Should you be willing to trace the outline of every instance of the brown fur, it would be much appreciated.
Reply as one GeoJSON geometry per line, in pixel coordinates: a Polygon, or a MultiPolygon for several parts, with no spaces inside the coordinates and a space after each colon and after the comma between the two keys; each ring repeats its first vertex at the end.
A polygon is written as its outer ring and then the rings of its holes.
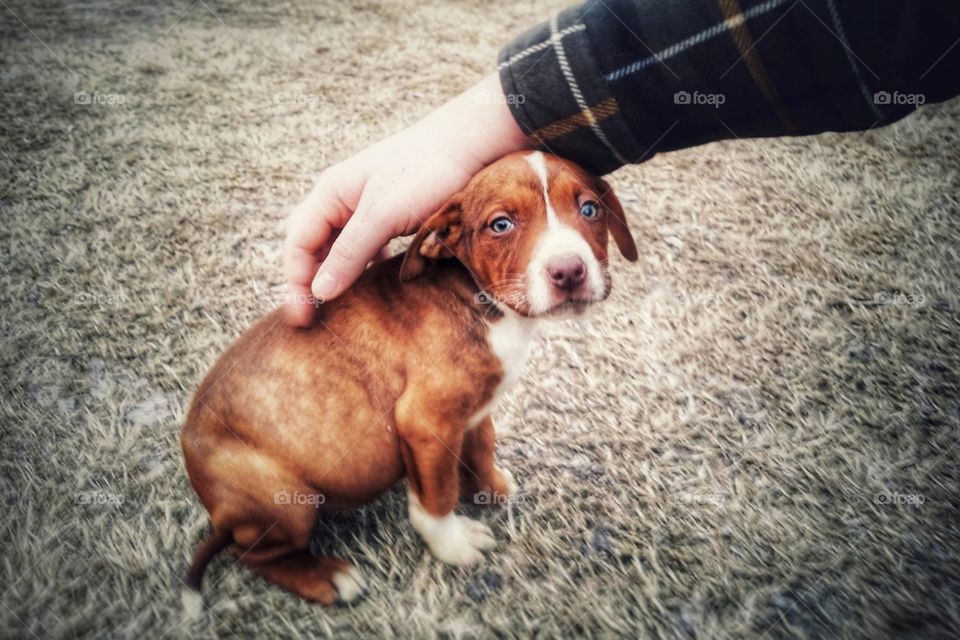
{"type": "MultiPolygon", "coordinates": [[[[540,232],[547,222],[542,185],[523,157],[526,153],[514,153],[488,167],[471,181],[469,188],[455,195],[436,213],[425,221],[414,238],[400,275],[405,281],[416,277],[427,264],[427,258],[456,257],[464,264],[471,265],[471,272],[486,291],[497,298],[511,302],[517,311],[523,314],[528,312],[523,291],[516,291],[516,280],[529,262],[540,232]],[[489,223],[504,212],[508,212],[520,231],[505,238],[492,238],[488,228],[489,223]],[[469,212],[470,224],[462,223],[465,213],[469,212]]],[[[608,231],[627,260],[636,261],[638,253],[629,231],[621,204],[607,183],[591,175],[575,164],[554,156],[546,156],[551,200],[562,223],[580,232],[602,265],[607,263],[607,237],[608,231]],[[602,213],[596,220],[586,220],[579,215],[579,206],[589,199],[601,204],[602,213]]]]}
{"type": "MultiPolygon", "coordinates": [[[[344,296],[319,307],[315,327],[301,330],[285,325],[279,309],[259,321],[228,349],[198,388],[181,435],[188,475],[211,518],[214,534],[197,550],[187,583],[198,590],[204,569],[214,554],[227,545],[245,564],[266,578],[310,600],[331,604],[337,596],[332,577],[350,566],[342,560],[312,557],[307,550],[318,513],[353,508],[371,501],[405,476],[426,511],[439,517],[452,511],[460,495],[482,490],[506,493],[506,482],[493,465],[494,427],[489,418],[467,431],[468,419],[491,399],[503,375],[502,366],[487,344],[487,323],[501,316],[496,306],[478,303],[476,293],[523,270],[544,215],[542,188],[518,156],[511,156],[487,168],[425,223],[407,253],[370,267],[344,296]],[[504,208],[514,212],[523,228],[506,242],[487,233],[489,218],[504,208]],[[323,496],[319,505],[309,501],[309,496],[323,496]]],[[[571,164],[551,158],[551,169],[557,172],[557,195],[576,209],[577,198],[597,187],[596,181],[571,164]]],[[[569,224],[584,224],[582,232],[599,258],[606,259],[606,225],[570,219],[569,224]]]]}

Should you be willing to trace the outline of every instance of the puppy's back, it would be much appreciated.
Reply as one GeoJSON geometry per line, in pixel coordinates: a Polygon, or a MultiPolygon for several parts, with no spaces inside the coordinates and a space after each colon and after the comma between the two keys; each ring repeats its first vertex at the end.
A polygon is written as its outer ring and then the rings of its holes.
{"type": "MultiPolygon", "coordinates": [[[[191,478],[202,474],[205,460],[239,444],[285,460],[309,477],[319,467],[327,482],[355,474],[378,473],[366,465],[379,461],[387,477],[399,461],[392,411],[415,367],[429,366],[452,349],[464,349],[484,342],[485,324],[478,321],[478,306],[472,298],[476,288],[465,269],[454,261],[443,261],[412,283],[399,283],[400,256],[370,267],[344,296],[317,307],[317,323],[309,329],[288,327],[280,309],[271,312],[242,334],[216,363],[196,391],[181,437],[191,478]],[[317,456],[339,461],[344,473],[325,474],[317,456]],[[301,459],[290,452],[305,452],[301,459]]],[[[326,489],[335,494],[339,487],[333,486],[326,489]]]]}

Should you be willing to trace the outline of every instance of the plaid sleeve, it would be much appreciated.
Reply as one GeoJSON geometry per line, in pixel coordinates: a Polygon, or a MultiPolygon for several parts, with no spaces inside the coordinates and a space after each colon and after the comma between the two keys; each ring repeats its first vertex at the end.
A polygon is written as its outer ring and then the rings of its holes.
{"type": "Polygon", "coordinates": [[[514,116],[534,146],[572,159],[596,173],[605,174],[624,164],[642,162],[658,152],[693,146],[720,139],[790,135],[871,129],[897,120],[923,104],[944,100],[960,94],[960,3],[956,0],[893,1],[889,0],[592,0],[564,11],[516,38],[499,53],[499,70],[502,87],[514,116]]]}

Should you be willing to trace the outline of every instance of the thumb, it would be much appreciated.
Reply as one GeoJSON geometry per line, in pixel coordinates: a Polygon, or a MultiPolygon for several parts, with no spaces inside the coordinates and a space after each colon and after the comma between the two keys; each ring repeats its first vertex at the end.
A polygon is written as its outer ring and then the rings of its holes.
{"type": "Polygon", "coordinates": [[[355,281],[365,269],[368,263],[375,258],[379,251],[394,235],[388,225],[384,224],[381,217],[374,215],[361,206],[347,223],[330,249],[329,253],[321,265],[312,285],[312,293],[318,300],[327,301],[337,297],[355,281]]]}

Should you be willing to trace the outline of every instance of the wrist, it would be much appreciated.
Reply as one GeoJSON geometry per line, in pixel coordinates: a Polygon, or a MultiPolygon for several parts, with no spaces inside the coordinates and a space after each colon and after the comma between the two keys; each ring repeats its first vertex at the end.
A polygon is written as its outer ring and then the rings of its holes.
{"type": "Polygon", "coordinates": [[[492,73],[466,91],[445,104],[432,115],[437,117],[443,130],[451,133],[451,143],[456,144],[480,165],[485,165],[511,152],[532,147],[514,118],[503,92],[498,74],[492,73]]]}

